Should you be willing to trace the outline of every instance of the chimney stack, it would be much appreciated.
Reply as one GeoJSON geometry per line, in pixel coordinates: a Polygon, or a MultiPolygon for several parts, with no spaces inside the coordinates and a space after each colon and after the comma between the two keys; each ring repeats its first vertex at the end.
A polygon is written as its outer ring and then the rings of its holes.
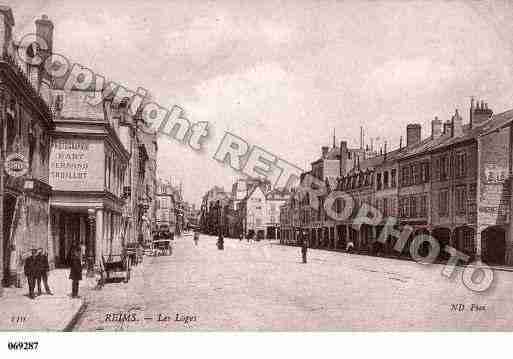
{"type": "Polygon", "coordinates": [[[44,62],[53,52],[53,41],[54,27],[53,22],[49,19],[47,15],[42,15],[40,19],[35,20],[36,34],[38,39],[42,39],[47,47],[39,49],[39,55],[43,60],[39,66],[38,73],[38,84],[37,88],[39,89],[42,83],[44,83],[52,89],[52,77],[48,74],[44,68],[44,62]]]}
{"type": "Polygon", "coordinates": [[[348,157],[347,142],[345,141],[341,141],[340,144],[340,169],[339,171],[340,177],[344,176],[346,173],[348,157]]]}
{"type": "Polygon", "coordinates": [[[436,115],[433,121],[432,119],[432,138],[435,139],[441,136],[442,134],[442,123],[438,118],[436,115]]]}
{"type": "Polygon", "coordinates": [[[12,34],[13,28],[15,24],[13,14],[11,8],[7,6],[0,5],[0,56],[2,56],[9,53],[9,50],[12,49],[12,34]]]}
{"type": "Polygon", "coordinates": [[[407,146],[415,145],[421,141],[421,125],[419,124],[408,124],[407,127],[407,137],[406,142],[407,140],[407,146]]]}
{"type": "Polygon", "coordinates": [[[481,100],[474,103],[474,99],[471,97],[470,116],[470,128],[473,128],[482,124],[488,120],[493,114],[492,110],[488,108],[488,104],[481,100]]]}
{"type": "Polygon", "coordinates": [[[451,136],[454,137],[459,137],[463,135],[463,125],[462,123],[463,121],[457,109],[456,108],[455,113],[452,117],[451,122],[451,127],[452,131],[451,136]]]}
{"type": "Polygon", "coordinates": [[[329,147],[327,146],[322,146],[321,149],[322,153],[321,151],[322,157],[323,159],[326,158],[329,150],[329,147]]]}
{"type": "Polygon", "coordinates": [[[452,124],[450,120],[449,120],[443,123],[443,134],[446,135],[452,135],[452,124]]]}

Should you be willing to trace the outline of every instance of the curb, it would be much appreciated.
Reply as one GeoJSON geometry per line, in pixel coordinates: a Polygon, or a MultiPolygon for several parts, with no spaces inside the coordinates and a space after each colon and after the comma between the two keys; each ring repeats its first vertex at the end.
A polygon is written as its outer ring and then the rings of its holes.
{"type": "Polygon", "coordinates": [[[72,332],[77,323],[80,318],[87,308],[87,304],[85,300],[82,300],[82,304],[78,310],[73,316],[69,322],[64,328],[62,331],[65,332],[72,332]]]}

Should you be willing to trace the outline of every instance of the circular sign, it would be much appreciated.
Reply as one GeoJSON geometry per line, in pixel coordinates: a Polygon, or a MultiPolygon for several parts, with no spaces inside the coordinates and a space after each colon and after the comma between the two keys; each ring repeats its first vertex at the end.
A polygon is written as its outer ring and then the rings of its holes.
{"type": "Polygon", "coordinates": [[[4,167],[7,174],[13,177],[19,177],[23,176],[28,172],[29,166],[28,162],[25,158],[21,153],[12,153],[5,158],[4,167]]]}

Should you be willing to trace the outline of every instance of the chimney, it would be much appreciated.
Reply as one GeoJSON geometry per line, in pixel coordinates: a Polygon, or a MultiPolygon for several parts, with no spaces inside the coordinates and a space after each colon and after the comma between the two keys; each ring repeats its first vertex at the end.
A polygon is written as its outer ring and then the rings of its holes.
{"type": "Polygon", "coordinates": [[[329,150],[329,147],[327,146],[323,146],[321,147],[322,153],[322,157],[323,159],[326,158],[329,150]]]}
{"type": "Polygon", "coordinates": [[[440,137],[442,134],[442,122],[435,116],[434,120],[432,120],[432,138],[434,139],[440,137]]]}
{"type": "Polygon", "coordinates": [[[470,128],[473,128],[482,124],[488,120],[493,114],[492,110],[488,108],[488,104],[483,101],[474,103],[474,99],[472,97],[471,101],[470,114],[470,128]]]}
{"type": "Polygon", "coordinates": [[[36,68],[37,74],[37,78],[35,86],[38,90],[42,91],[41,84],[43,83],[49,88],[53,88],[52,84],[52,80],[51,76],[47,73],[43,65],[47,58],[52,55],[53,49],[53,33],[54,27],[53,22],[49,20],[47,15],[42,15],[40,19],[35,20],[36,33],[37,37],[43,41],[43,45],[39,50],[38,54],[42,59],[42,63],[36,68]]]}
{"type": "Polygon", "coordinates": [[[403,137],[404,136],[400,136],[399,150],[400,149],[402,149],[403,137]]]}
{"type": "Polygon", "coordinates": [[[452,135],[452,125],[451,121],[447,120],[449,121],[444,122],[443,127],[443,134],[446,135],[452,135]]]}
{"type": "Polygon", "coordinates": [[[7,54],[12,47],[12,32],[14,25],[14,19],[12,11],[10,7],[6,6],[0,5],[0,56],[7,54]]]}
{"type": "Polygon", "coordinates": [[[459,137],[463,135],[463,128],[462,119],[457,109],[456,108],[455,113],[452,117],[451,122],[452,132],[451,136],[454,137],[459,137]]]}
{"type": "Polygon", "coordinates": [[[406,142],[407,140],[407,146],[415,145],[421,141],[421,125],[419,124],[408,124],[407,127],[407,137],[406,142]]]}
{"type": "Polygon", "coordinates": [[[341,141],[340,144],[340,167],[339,174],[340,172],[340,177],[345,176],[346,172],[348,157],[347,142],[345,141],[341,141]]]}

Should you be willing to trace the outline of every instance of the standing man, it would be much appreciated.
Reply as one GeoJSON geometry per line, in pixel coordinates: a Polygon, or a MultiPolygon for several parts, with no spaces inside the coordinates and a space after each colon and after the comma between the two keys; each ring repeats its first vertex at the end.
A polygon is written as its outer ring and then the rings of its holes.
{"type": "Polygon", "coordinates": [[[72,281],[72,298],[78,298],[79,285],[79,281],[82,280],[82,262],[81,253],[79,248],[75,248],[72,253],[71,262],[70,275],[69,277],[72,281]]]}
{"type": "Polygon", "coordinates": [[[304,238],[303,236],[301,252],[302,252],[302,259],[303,263],[307,263],[307,255],[308,245],[308,241],[305,236],[304,238]]]}
{"type": "Polygon", "coordinates": [[[37,264],[36,259],[37,249],[31,249],[31,255],[25,260],[24,267],[24,272],[28,282],[29,292],[29,299],[35,299],[35,295],[34,292],[37,274],[37,264]]]}
{"type": "Polygon", "coordinates": [[[218,238],[218,243],[217,241],[218,247],[219,250],[224,250],[224,239],[222,234],[220,234],[218,238]]]}
{"type": "Polygon", "coordinates": [[[194,241],[196,246],[198,245],[199,237],[199,233],[196,229],[196,231],[194,231],[194,241]]]}
{"type": "Polygon", "coordinates": [[[38,252],[36,257],[37,269],[38,271],[36,280],[37,284],[38,291],[38,295],[42,295],[41,284],[41,280],[42,280],[45,288],[46,294],[53,295],[48,284],[48,279],[49,265],[47,253],[43,253],[43,249],[39,247],[38,252]]]}

